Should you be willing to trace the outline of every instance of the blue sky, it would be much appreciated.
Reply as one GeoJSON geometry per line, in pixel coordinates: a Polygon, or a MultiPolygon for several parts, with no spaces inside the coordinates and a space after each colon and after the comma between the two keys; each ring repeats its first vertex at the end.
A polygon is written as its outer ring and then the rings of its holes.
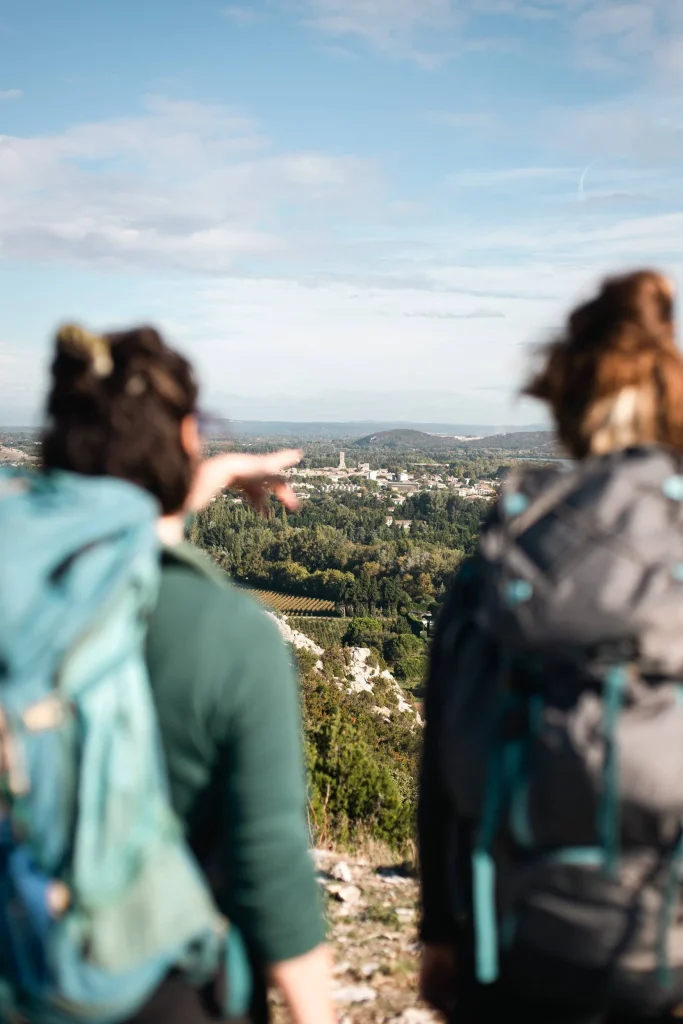
{"type": "Polygon", "coordinates": [[[39,408],[51,333],[57,321],[75,317],[97,328],[152,320],[194,358],[201,373],[207,405],[237,418],[366,419],[504,423],[537,421],[539,410],[513,401],[533,344],[557,329],[567,308],[606,272],[639,264],[658,265],[683,282],[683,0],[265,0],[231,5],[199,0],[0,0],[0,423],[26,421],[39,408]]]}

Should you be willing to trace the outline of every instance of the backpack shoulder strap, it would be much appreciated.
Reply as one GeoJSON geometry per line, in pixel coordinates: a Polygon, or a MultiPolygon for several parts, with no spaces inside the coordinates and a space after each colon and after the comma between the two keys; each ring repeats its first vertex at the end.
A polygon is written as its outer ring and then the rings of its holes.
{"type": "Polygon", "coordinates": [[[584,468],[578,464],[565,471],[554,470],[542,475],[537,471],[522,472],[506,482],[501,499],[502,511],[505,517],[508,532],[514,538],[518,537],[568,497],[576,487],[584,473],[584,468]]]}

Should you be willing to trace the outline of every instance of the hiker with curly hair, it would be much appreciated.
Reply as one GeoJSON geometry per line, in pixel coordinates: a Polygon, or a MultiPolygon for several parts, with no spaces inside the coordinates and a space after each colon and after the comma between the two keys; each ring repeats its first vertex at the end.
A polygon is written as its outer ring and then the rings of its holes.
{"type": "Polygon", "coordinates": [[[567,467],[516,470],[507,478],[474,557],[462,565],[443,609],[432,649],[426,701],[426,729],[419,802],[423,952],[421,981],[423,996],[452,1020],[485,1024],[513,1019],[532,1024],[614,1024],[681,1017],[683,1000],[683,399],[683,360],[675,342],[673,289],[665,276],[644,270],[606,280],[595,297],[572,312],[561,335],[548,346],[525,392],[549,405],[562,446],[574,461],[567,467]]]}

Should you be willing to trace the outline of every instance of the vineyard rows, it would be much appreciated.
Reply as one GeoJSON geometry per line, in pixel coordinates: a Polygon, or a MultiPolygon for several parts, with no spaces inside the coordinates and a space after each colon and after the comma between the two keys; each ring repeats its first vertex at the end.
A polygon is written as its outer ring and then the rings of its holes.
{"type": "Polygon", "coordinates": [[[289,615],[321,615],[335,612],[335,604],[331,601],[288,594],[284,594],[252,588],[244,588],[257,600],[270,610],[289,615]]]}
{"type": "Polygon", "coordinates": [[[312,618],[302,617],[289,617],[289,624],[293,629],[306,635],[325,650],[341,645],[342,639],[348,628],[348,620],[337,618],[330,619],[321,617],[312,618]]]}

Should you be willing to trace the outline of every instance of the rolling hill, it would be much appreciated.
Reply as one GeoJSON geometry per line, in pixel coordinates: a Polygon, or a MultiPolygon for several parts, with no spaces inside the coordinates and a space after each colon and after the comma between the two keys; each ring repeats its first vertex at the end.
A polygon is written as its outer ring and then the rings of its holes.
{"type": "Polygon", "coordinates": [[[452,439],[448,439],[413,429],[393,429],[374,433],[361,438],[353,443],[353,448],[382,448],[408,450],[427,450],[440,447],[448,440],[452,443],[452,439]]]}
{"type": "Polygon", "coordinates": [[[406,451],[431,451],[444,448],[459,448],[483,450],[502,450],[512,452],[531,452],[552,457],[560,454],[554,434],[549,431],[519,431],[491,435],[483,437],[469,437],[434,434],[412,429],[392,429],[369,434],[355,441],[352,446],[355,449],[369,449],[378,448],[406,451]]]}
{"type": "Polygon", "coordinates": [[[557,456],[561,454],[555,434],[550,431],[531,431],[527,432],[514,432],[473,439],[464,442],[468,448],[485,449],[496,449],[512,451],[531,451],[552,456],[557,456]]]}

